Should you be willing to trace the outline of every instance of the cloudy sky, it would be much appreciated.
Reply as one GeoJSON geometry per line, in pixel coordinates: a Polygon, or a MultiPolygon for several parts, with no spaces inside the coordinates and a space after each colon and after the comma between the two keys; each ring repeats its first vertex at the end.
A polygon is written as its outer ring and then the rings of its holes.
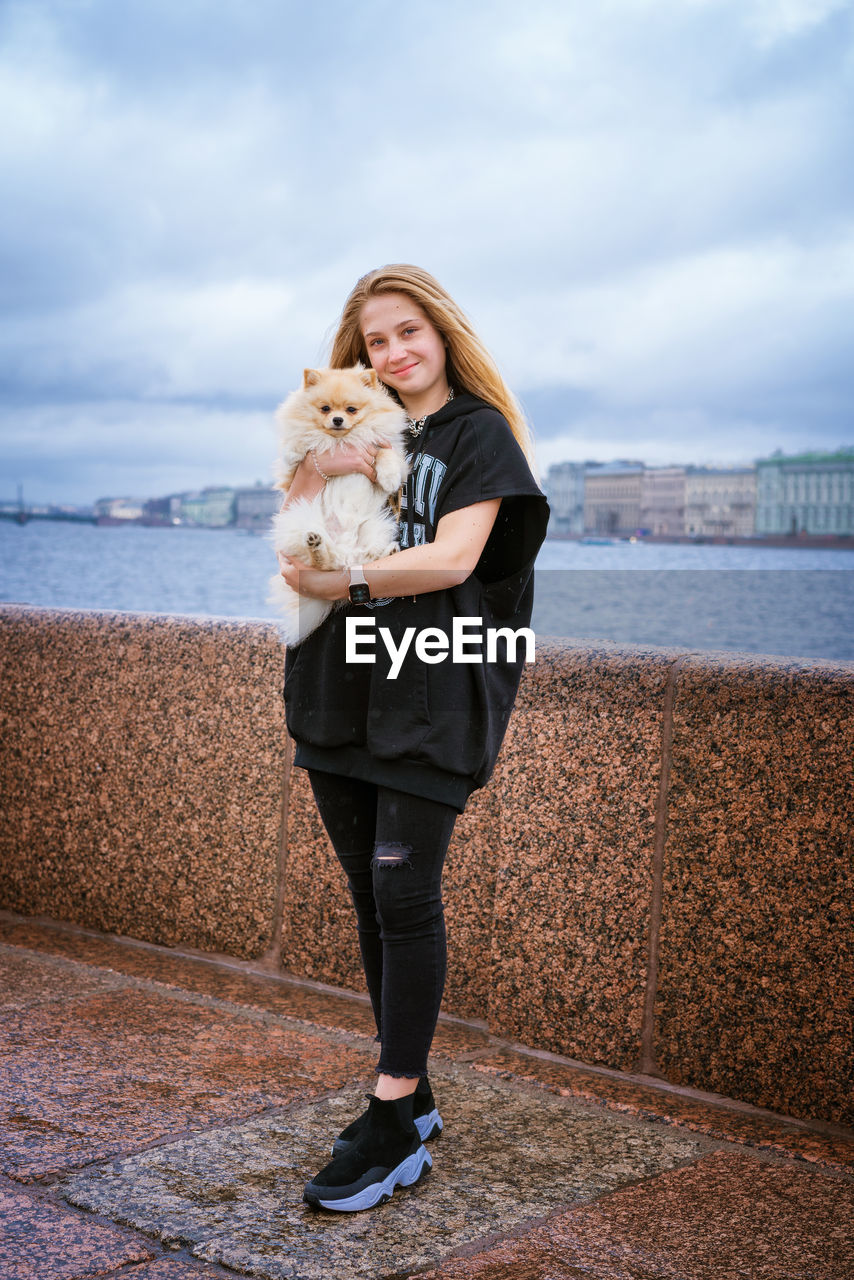
{"type": "Polygon", "coordinates": [[[434,272],[472,317],[533,419],[542,467],[563,459],[634,457],[653,462],[743,463],[773,451],[851,445],[854,312],[854,47],[851,0],[377,0],[361,5],[334,0],[0,0],[2,433],[0,499],[13,498],[19,481],[30,500],[89,502],[105,494],[154,495],[203,485],[268,480],[273,447],[270,413],[309,365],[321,363],[343,299],[360,273],[386,261],[413,261],[434,272]]]}

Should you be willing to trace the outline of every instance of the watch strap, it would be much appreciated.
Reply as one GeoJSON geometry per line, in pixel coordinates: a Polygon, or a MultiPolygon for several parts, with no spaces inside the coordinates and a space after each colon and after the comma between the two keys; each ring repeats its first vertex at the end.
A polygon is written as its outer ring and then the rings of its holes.
{"type": "Polygon", "coordinates": [[[352,603],[363,604],[370,602],[372,597],[362,566],[354,566],[349,568],[349,598],[352,603]]]}

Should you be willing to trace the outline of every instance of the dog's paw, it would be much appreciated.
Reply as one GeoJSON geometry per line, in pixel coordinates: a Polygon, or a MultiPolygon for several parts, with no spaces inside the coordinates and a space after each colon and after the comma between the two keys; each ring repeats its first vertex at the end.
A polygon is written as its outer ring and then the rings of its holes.
{"type": "Polygon", "coordinates": [[[305,539],[307,547],[314,549],[321,545],[322,537],[318,532],[308,532],[305,539]]]}

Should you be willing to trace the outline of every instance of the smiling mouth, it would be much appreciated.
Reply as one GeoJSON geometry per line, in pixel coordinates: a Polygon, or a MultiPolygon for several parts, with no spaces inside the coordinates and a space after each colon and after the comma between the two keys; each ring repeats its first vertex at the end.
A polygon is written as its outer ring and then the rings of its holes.
{"type": "Polygon", "coordinates": [[[414,362],[409,365],[399,369],[393,371],[392,376],[400,376],[400,375],[408,372],[416,367],[417,367],[417,362],[414,362]]]}

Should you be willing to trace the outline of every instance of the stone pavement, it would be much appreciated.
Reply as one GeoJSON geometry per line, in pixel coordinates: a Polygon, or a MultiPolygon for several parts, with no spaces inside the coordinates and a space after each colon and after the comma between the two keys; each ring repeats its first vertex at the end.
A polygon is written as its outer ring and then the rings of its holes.
{"type": "Polygon", "coordinates": [[[93,1277],[169,1280],[245,1276],[299,1280],[405,1280],[581,1280],[849,1280],[854,1273],[854,1133],[787,1119],[731,1102],[523,1050],[493,1038],[480,1026],[442,1018],[430,1074],[447,1128],[432,1145],[432,1175],[372,1212],[351,1215],[315,1214],[301,1203],[302,1184],[326,1161],[331,1139],[362,1106],[375,1058],[369,1006],[359,997],[284,979],[242,962],[196,956],[0,912],[0,1122],[4,1149],[0,1188],[0,1280],[82,1280],[93,1277]]]}

